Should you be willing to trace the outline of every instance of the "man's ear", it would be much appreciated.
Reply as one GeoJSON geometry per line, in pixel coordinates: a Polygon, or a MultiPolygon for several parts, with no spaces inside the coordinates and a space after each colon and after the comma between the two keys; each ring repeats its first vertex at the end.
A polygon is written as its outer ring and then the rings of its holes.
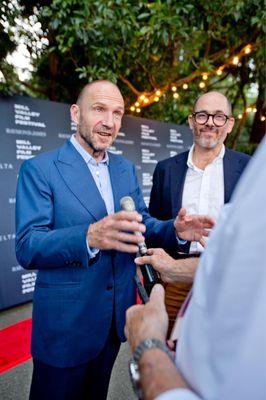
{"type": "Polygon", "coordinates": [[[227,134],[230,134],[233,128],[235,123],[235,119],[232,117],[230,117],[228,121],[227,134]]]}
{"type": "Polygon", "coordinates": [[[191,130],[193,131],[193,117],[194,116],[190,115],[188,117],[188,123],[191,130]]]}
{"type": "Polygon", "coordinates": [[[76,104],[72,104],[70,108],[71,120],[77,124],[79,123],[79,106],[76,104]]]}

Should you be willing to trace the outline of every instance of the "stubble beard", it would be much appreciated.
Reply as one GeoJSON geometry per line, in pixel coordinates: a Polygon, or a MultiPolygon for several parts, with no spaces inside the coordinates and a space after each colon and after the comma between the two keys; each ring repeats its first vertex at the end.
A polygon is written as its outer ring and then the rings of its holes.
{"type": "MultiPolygon", "coordinates": [[[[94,140],[93,136],[93,132],[90,132],[90,131],[87,127],[82,124],[78,125],[78,133],[80,137],[81,137],[84,144],[92,151],[92,155],[95,156],[97,156],[102,153],[103,154],[108,149],[105,147],[102,148],[102,147],[96,143],[96,139],[94,140]]],[[[111,146],[114,140],[112,140],[110,144],[107,146],[109,147],[111,146]]],[[[96,135],[98,134],[96,133],[95,133],[96,135]]]]}
{"type": "Polygon", "coordinates": [[[195,137],[195,143],[199,146],[206,149],[213,149],[219,144],[219,140],[211,139],[211,140],[203,138],[195,137]]]}
{"type": "Polygon", "coordinates": [[[202,136],[201,135],[202,132],[204,134],[204,130],[203,132],[198,131],[200,130],[195,129],[194,132],[194,140],[197,145],[205,149],[209,149],[209,150],[213,149],[219,145],[223,143],[224,136],[222,131],[219,135],[219,131],[216,129],[209,129],[209,131],[213,132],[216,134],[216,138],[206,138],[202,136]]]}

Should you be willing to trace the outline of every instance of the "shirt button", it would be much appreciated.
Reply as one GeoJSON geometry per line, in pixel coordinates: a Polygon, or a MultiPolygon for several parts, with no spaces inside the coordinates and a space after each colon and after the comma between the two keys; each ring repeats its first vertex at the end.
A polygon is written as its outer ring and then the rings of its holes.
{"type": "Polygon", "coordinates": [[[113,288],[113,284],[108,284],[106,288],[108,290],[112,290],[113,288]]]}

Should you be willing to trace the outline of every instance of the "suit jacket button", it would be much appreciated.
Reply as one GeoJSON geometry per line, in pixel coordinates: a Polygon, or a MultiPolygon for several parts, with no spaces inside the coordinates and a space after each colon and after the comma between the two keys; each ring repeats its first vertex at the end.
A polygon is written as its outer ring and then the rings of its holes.
{"type": "Polygon", "coordinates": [[[113,284],[108,284],[106,288],[108,290],[112,290],[113,288],[113,284]]]}

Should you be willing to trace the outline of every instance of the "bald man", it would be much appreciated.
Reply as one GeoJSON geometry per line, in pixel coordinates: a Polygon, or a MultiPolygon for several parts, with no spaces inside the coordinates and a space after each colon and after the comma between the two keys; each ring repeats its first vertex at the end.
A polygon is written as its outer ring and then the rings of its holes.
{"type": "MultiPolygon", "coordinates": [[[[121,343],[124,339],[125,310],[135,302],[134,277],[135,273],[134,256],[138,249],[138,243],[143,242],[143,233],[155,243],[175,248],[177,244],[176,234],[183,240],[191,230],[190,222],[186,233],[186,221],[184,217],[168,221],[159,221],[149,216],[139,188],[134,165],[123,157],[106,152],[119,132],[124,111],[124,100],[117,86],[108,81],[96,81],[84,87],[76,103],[71,106],[72,120],[77,123],[77,132],[60,148],[40,155],[23,163],[19,174],[16,207],[17,226],[16,253],[19,262],[25,269],[38,269],[33,306],[32,352],[34,368],[30,396],[30,400],[77,400],[90,399],[101,400],[106,398],[111,371],[121,343]],[[120,199],[128,194],[134,199],[137,212],[120,211],[120,199]]],[[[196,232],[201,235],[200,229],[196,232]]]]}
{"type": "MultiPolygon", "coordinates": [[[[193,111],[188,118],[189,125],[193,133],[194,143],[189,152],[185,152],[173,157],[159,162],[156,167],[154,173],[149,209],[151,215],[162,220],[174,218],[182,207],[186,209],[187,214],[207,214],[217,220],[224,203],[229,202],[235,186],[250,158],[248,155],[230,150],[224,146],[224,142],[233,129],[234,121],[230,104],[227,98],[221,93],[213,91],[204,94],[195,101],[193,111]]],[[[162,278],[167,282],[166,291],[166,306],[170,321],[169,328],[170,332],[180,307],[189,291],[198,262],[198,258],[203,250],[202,245],[198,242],[186,242],[183,246],[182,252],[173,252],[173,256],[178,259],[191,258],[183,261],[179,260],[175,263],[170,263],[166,255],[159,254],[168,262],[169,267],[164,268],[162,278]],[[178,283],[173,284],[174,280],[178,283]]],[[[150,250],[150,256],[154,252],[150,250]]]]}

